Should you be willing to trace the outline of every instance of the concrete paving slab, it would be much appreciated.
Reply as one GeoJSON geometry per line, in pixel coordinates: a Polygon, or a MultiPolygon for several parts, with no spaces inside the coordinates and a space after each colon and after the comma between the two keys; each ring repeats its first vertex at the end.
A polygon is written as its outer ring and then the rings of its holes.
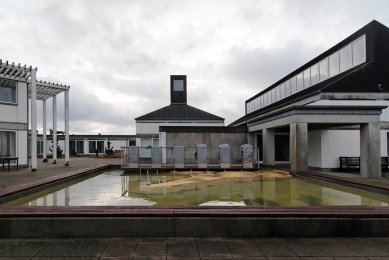
{"type": "Polygon", "coordinates": [[[326,256],[328,255],[319,248],[311,243],[305,243],[303,240],[299,239],[300,240],[289,241],[286,243],[285,244],[288,248],[292,250],[296,255],[301,256],[313,256],[317,257],[322,256],[326,256]]]}
{"type": "Polygon", "coordinates": [[[280,243],[281,242],[276,243],[272,242],[274,243],[255,243],[265,256],[274,257],[289,257],[296,256],[298,255],[284,245],[286,244],[280,243]]]}
{"type": "Polygon", "coordinates": [[[183,242],[168,243],[167,246],[167,255],[169,256],[182,257],[198,257],[200,256],[195,242],[187,241],[181,241],[183,242]]]}
{"type": "Polygon", "coordinates": [[[225,242],[223,241],[202,240],[201,241],[197,241],[198,250],[201,257],[203,260],[203,257],[228,257],[232,256],[225,242]]]}
{"type": "Polygon", "coordinates": [[[264,256],[264,255],[254,243],[247,241],[245,242],[226,242],[227,246],[229,249],[234,258],[241,257],[253,257],[264,256]]]}
{"type": "Polygon", "coordinates": [[[77,246],[67,255],[71,256],[88,257],[86,256],[95,257],[99,257],[104,250],[106,246],[106,244],[98,240],[89,240],[85,241],[77,242],[77,246]]]}
{"type": "Polygon", "coordinates": [[[54,242],[47,244],[47,246],[39,252],[38,256],[47,257],[51,257],[58,256],[58,257],[62,256],[66,256],[68,255],[77,247],[78,243],[75,241],[57,241],[59,242],[54,242]]]}
{"type": "Polygon", "coordinates": [[[107,246],[101,255],[102,258],[107,258],[126,257],[127,259],[133,257],[137,246],[137,242],[133,240],[129,240],[123,239],[122,240],[118,240],[109,242],[107,246]]]}
{"type": "Polygon", "coordinates": [[[37,255],[40,251],[48,245],[49,244],[45,242],[29,241],[27,242],[22,242],[20,243],[16,246],[6,253],[6,256],[10,256],[14,257],[19,256],[33,256],[37,255]]]}
{"type": "Polygon", "coordinates": [[[20,243],[20,241],[4,240],[6,241],[0,240],[0,256],[3,256],[9,251],[20,243]]]}
{"type": "Polygon", "coordinates": [[[138,242],[134,257],[137,258],[147,256],[159,257],[160,256],[166,256],[167,249],[167,245],[166,241],[161,241],[159,242],[138,242]]]}

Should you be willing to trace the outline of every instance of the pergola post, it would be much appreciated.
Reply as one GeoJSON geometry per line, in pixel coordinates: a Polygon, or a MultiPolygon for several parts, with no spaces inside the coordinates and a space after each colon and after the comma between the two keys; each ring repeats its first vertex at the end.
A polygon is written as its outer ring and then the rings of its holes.
{"type": "Polygon", "coordinates": [[[56,96],[53,96],[53,109],[53,146],[52,150],[53,158],[53,164],[56,164],[57,156],[57,115],[56,100],[56,96]]]}
{"type": "Polygon", "coordinates": [[[48,162],[47,155],[47,134],[46,136],[47,128],[47,122],[46,118],[47,114],[46,107],[46,100],[43,100],[43,162],[48,162]]]}
{"type": "Polygon", "coordinates": [[[65,107],[65,166],[69,166],[69,90],[65,90],[64,94],[65,100],[64,99],[65,107]]]}
{"type": "Polygon", "coordinates": [[[37,95],[36,74],[36,69],[32,69],[31,72],[31,171],[34,171],[33,172],[37,170],[37,95]]]}

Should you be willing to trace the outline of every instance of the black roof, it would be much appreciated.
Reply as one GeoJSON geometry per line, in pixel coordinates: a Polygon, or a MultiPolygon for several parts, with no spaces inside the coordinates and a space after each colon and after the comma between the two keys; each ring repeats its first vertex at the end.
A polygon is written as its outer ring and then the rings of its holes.
{"type": "Polygon", "coordinates": [[[224,118],[214,115],[186,104],[172,104],[162,108],[149,113],[139,117],[135,118],[135,120],[207,120],[224,121],[224,118]]]}

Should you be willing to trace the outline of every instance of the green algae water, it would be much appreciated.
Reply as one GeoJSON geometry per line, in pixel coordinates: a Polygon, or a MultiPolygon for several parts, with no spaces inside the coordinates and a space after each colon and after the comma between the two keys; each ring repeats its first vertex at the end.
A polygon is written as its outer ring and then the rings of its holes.
{"type": "Polygon", "coordinates": [[[256,177],[243,179],[223,179],[170,187],[151,188],[150,184],[170,182],[179,179],[188,178],[181,174],[169,174],[165,173],[159,174],[142,174],[122,175],[121,171],[109,171],[96,175],[85,177],[55,186],[3,204],[4,205],[47,206],[178,206],[183,205],[204,206],[233,205],[246,206],[307,206],[356,205],[389,206],[389,196],[379,194],[329,183],[318,182],[295,177],[286,179],[264,180],[256,177]]]}

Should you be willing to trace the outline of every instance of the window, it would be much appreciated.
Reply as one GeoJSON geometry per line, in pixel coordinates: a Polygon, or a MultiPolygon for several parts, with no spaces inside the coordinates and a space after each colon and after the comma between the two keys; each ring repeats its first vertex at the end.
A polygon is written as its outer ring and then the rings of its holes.
{"type": "Polygon", "coordinates": [[[43,154],[43,142],[44,141],[41,140],[37,141],[37,154],[43,154]]]}
{"type": "Polygon", "coordinates": [[[89,141],[89,153],[95,153],[96,151],[96,142],[94,141],[89,141]]]}
{"type": "Polygon", "coordinates": [[[347,46],[341,49],[339,53],[340,55],[340,72],[343,72],[351,68],[352,64],[352,58],[351,47],[352,46],[348,45],[347,46]]]}
{"type": "Polygon", "coordinates": [[[79,154],[84,154],[84,141],[77,141],[76,144],[76,152],[79,154]]]}
{"type": "Polygon", "coordinates": [[[1,79],[0,82],[0,102],[17,104],[16,103],[16,81],[1,79]]]}
{"type": "Polygon", "coordinates": [[[76,152],[76,147],[75,146],[76,142],[74,141],[69,141],[69,148],[70,154],[75,154],[76,152]]]}
{"type": "Polygon", "coordinates": [[[274,103],[276,99],[276,97],[275,93],[276,95],[274,87],[271,91],[271,100],[270,104],[274,103]]]}
{"type": "Polygon", "coordinates": [[[352,52],[352,62],[353,66],[359,65],[360,64],[366,61],[366,53],[365,40],[365,36],[362,37],[351,44],[352,52]]]}
{"type": "Polygon", "coordinates": [[[302,90],[303,88],[303,73],[301,73],[296,76],[297,84],[297,92],[302,90]]]}
{"type": "Polygon", "coordinates": [[[304,83],[304,89],[310,87],[311,83],[310,82],[310,68],[306,69],[303,73],[304,83]]]}
{"type": "Polygon", "coordinates": [[[16,157],[16,133],[12,131],[0,131],[0,156],[3,157],[16,157]]]}
{"type": "Polygon", "coordinates": [[[280,99],[280,86],[277,86],[275,89],[275,101],[281,100],[280,99]]]}
{"type": "Polygon", "coordinates": [[[281,94],[281,98],[280,96],[281,99],[285,98],[286,94],[285,85],[285,83],[282,83],[280,86],[281,94]]]}
{"type": "Polygon", "coordinates": [[[99,153],[104,153],[105,152],[104,149],[104,141],[97,141],[97,148],[99,153]]]}
{"type": "Polygon", "coordinates": [[[286,81],[285,84],[285,92],[286,90],[285,95],[285,97],[287,97],[291,95],[291,87],[290,83],[291,85],[291,81],[290,79],[286,81]]]}
{"type": "Polygon", "coordinates": [[[335,53],[329,56],[329,73],[330,77],[332,77],[338,74],[339,74],[339,52],[335,52],[335,53]]]}
{"type": "Polygon", "coordinates": [[[142,138],[141,140],[140,157],[145,158],[151,158],[151,149],[150,149],[152,145],[152,138],[142,138]]]}
{"type": "Polygon", "coordinates": [[[325,60],[320,61],[319,66],[319,71],[320,69],[319,75],[320,81],[322,81],[328,78],[329,77],[328,72],[328,58],[323,59],[325,60]]]}
{"type": "Polygon", "coordinates": [[[319,64],[316,64],[311,67],[311,86],[317,84],[319,81],[319,67],[318,69],[319,64]]]}
{"type": "Polygon", "coordinates": [[[293,77],[291,80],[291,94],[293,94],[297,92],[297,86],[296,77],[293,77]]]}
{"type": "Polygon", "coordinates": [[[152,141],[153,142],[152,146],[155,147],[159,147],[159,138],[153,138],[152,141]]]}
{"type": "Polygon", "coordinates": [[[173,81],[173,90],[176,91],[184,91],[184,80],[178,79],[180,80],[176,79],[174,80],[173,81]]]}

